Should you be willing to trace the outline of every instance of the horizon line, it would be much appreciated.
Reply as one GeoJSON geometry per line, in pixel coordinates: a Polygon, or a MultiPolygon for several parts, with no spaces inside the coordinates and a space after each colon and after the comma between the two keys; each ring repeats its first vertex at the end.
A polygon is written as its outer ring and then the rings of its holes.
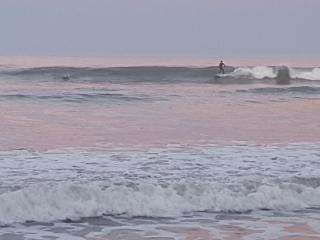
{"type": "Polygon", "coordinates": [[[71,56],[49,55],[0,55],[0,65],[34,66],[216,66],[222,59],[228,66],[280,66],[282,65],[294,67],[320,67],[320,59],[312,58],[300,58],[276,57],[272,58],[266,57],[231,57],[229,56],[224,58],[204,57],[160,57],[140,56],[136,57],[130,56],[71,56]]]}

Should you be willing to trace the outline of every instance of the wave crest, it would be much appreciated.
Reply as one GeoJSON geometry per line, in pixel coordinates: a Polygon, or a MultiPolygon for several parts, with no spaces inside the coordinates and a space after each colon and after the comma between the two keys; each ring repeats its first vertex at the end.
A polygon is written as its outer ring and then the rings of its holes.
{"type": "Polygon", "coordinates": [[[200,184],[188,183],[175,183],[167,186],[147,184],[132,185],[118,185],[104,186],[95,184],[83,185],[66,184],[55,186],[50,186],[43,184],[12,192],[3,193],[0,197],[0,223],[7,224],[18,222],[33,221],[44,222],[67,219],[79,219],[83,217],[96,217],[104,214],[115,215],[125,214],[131,216],[168,217],[176,217],[188,213],[198,211],[233,212],[243,212],[262,209],[291,210],[297,210],[320,206],[320,187],[314,188],[293,183],[271,184],[262,184],[254,187],[242,185],[232,187],[215,183],[204,183],[200,184]]]}
{"type": "Polygon", "coordinates": [[[302,70],[291,69],[290,73],[293,79],[294,78],[302,79],[313,80],[320,80],[320,68],[314,68],[310,71],[302,70]]]}
{"type": "Polygon", "coordinates": [[[253,68],[247,67],[242,67],[235,69],[232,73],[226,74],[226,76],[235,77],[247,77],[257,79],[270,78],[274,78],[277,76],[277,72],[271,67],[258,66],[256,67],[251,67],[253,68]]]}
{"type": "MultiPolygon", "coordinates": [[[[181,67],[159,66],[143,66],[121,67],[107,67],[103,68],[83,67],[48,67],[26,68],[17,68],[2,66],[0,66],[0,74],[8,76],[17,77],[24,79],[30,78],[35,79],[39,78],[44,79],[81,80],[106,81],[159,81],[188,82],[207,82],[213,79],[214,77],[219,71],[218,67],[181,67]]],[[[263,66],[247,67],[240,67],[236,68],[229,66],[226,69],[226,74],[220,76],[224,78],[243,79],[254,79],[258,80],[267,79],[277,79],[280,69],[288,69],[288,74],[290,79],[315,80],[320,80],[320,68],[290,68],[286,66],[278,67],[263,66]]]]}

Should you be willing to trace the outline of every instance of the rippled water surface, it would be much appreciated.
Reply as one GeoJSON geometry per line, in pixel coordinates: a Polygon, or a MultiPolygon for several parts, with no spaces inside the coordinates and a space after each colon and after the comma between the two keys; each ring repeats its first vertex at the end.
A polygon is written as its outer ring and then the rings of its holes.
{"type": "Polygon", "coordinates": [[[319,84],[316,80],[308,81],[294,81],[289,85],[276,85],[272,79],[261,79],[257,82],[216,82],[213,77],[206,81],[162,81],[149,75],[142,81],[102,81],[104,77],[99,75],[99,81],[94,81],[89,77],[64,79],[46,75],[23,74],[0,76],[0,240],[18,240],[59,239],[63,240],[142,239],[291,239],[320,239],[320,180],[319,176],[320,152],[320,105],[319,84]]]}

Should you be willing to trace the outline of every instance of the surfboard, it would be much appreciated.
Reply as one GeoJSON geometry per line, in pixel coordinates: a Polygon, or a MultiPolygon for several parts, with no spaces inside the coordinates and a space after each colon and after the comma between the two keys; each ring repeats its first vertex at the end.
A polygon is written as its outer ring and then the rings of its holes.
{"type": "Polygon", "coordinates": [[[216,79],[224,77],[224,74],[216,74],[215,77],[216,79]]]}

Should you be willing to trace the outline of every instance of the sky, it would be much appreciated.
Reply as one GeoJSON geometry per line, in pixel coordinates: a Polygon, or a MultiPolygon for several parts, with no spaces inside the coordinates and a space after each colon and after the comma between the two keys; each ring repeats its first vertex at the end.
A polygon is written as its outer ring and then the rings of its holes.
{"type": "Polygon", "coordinates": [[[246,58],[320,58],[320,33],[319,29],[320,17],[320,0],[164,0],[0,0],[0,55],[38,56],[84,56],[107,57],[152,57],[221,58],[225,57],[246,58]]]}

